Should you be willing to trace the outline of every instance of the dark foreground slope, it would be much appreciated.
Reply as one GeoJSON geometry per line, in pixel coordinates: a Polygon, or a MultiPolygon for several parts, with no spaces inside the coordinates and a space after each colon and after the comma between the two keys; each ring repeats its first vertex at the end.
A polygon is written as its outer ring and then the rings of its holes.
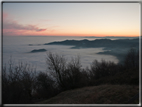
{"type": "Polygon", "coordinates": [[[59,94],[58,95],[47,100],[41,101],[43,102],[38,102],[38,104],[128,104],[126,103],[134,104],[138,104],[139,100],[138,99],[137,93],[138,95],[139,90],[138,86],[126,85],[101,85],[99,86],[85,87],[83,88],[71,90],[65,91],[59,94]],[[136,95],[136,99],[131,99],[135,97],[136,95]]]}

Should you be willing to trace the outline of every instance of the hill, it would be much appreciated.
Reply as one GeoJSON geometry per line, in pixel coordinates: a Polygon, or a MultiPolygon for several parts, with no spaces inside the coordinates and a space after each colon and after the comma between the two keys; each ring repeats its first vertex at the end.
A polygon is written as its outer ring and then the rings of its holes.
{"type": "Polygon", "coordinates": [[[138,104],[138,96],[136,96],[138,94],[139,90],[139,88],[138,86],[126,85],[102,85],[98,86],[87,87],[71,90],[65,91],[61,93],[56,96],[44,101],[38,102],[38,104],[129,104],[127,103],[134,104],[138,104]],[[135,97],[135,95],[136,97],[136,99],[131,99],[133,98],[135,97]]]}
{"type": "Polygon", "coordinates": [[[123,58],[130,48],[135,48],[137,51],[139,48],[139,38],[134,38],[136,39],[119,39],[115,40],[107,39],[101,39],[91,40],[93,41],[85,39],[83,40],[73,40],[57,41],[43,44],[46,45],[65,45],[72,46],[71,49],[75,49],[88,48],[103,48],[104,52],[99,52],[96,54],[100,54],[111,55],[116,56],[118,58],[119,62],[121,62],[123,58]]]}
{"type": "Polygon", "coordinates": [[[100,47],[111,48],[117,48],[115,47],[123,48],[138,47],[139,45],[139,40],[138,38],[136,39],[120,39],[116,40],[106,39],[101,39],[91,40],[93,41],[85,39],[83,40],[73,40],[57,41],[43,44],[46,45],[70,45],[75,46],[71,48],[96,48],[100,47]]]}
{"type": "Polygon", "coordinates": [[[31,53],[40,52],[44,52],[48,50],[45,49],[35,49],[31,51],[31,53]]]}

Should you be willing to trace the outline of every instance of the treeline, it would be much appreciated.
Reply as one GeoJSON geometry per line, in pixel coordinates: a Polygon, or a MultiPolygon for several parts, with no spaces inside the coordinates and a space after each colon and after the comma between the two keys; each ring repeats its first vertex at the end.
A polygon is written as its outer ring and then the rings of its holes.
{"type": "Polygon", "coordinates": [[[103,61],[99,62],[95,60],[91,63],[90,67],[86,67],[85,69],[81,67],[80,57],[73,58],[69,61],[62,55],[55,54],[51,52],[47,52],[46,63],[48,68],[48,72],[37,72],[36,69],[28,64],[25,64],[21,62],[17,65],[13,65],[15,64],[10,60],[8,65],[10,66],[7,69],[6,65],[3,65],[2,78],[2,103],[5,104],[24,104],[33,103],[39,99],[45,99],[50,98],[54,96],[63,91],[88,86],[92,86],[104,84],[120,84],[139,85],[139,52],[134,49],[130,49],[130,50],[127,54],[124,59],[123,64],[115,64],[114,62],[102,60],[103,61]]]}

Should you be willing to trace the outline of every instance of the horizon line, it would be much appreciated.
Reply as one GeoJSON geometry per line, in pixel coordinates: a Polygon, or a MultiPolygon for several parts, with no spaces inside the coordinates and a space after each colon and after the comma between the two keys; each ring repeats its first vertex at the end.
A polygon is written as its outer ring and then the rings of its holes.
{"type": "Polygon", "coordinates": [[[64,35],[2,35],[2,37],[6,36],[11,37],[9,36],[13,37],[12,36],[18,37],[22,37],[26,36],[24,37],[30,36],[34,37],[39,36],[37,37],[42,36],[46,37],[44,36],[49,37],[62,37],[60,36],[65,37],[142,37],[140,36],[81,36],[71,35],[73,36],[69,35],[70,36],[64,35]]]}

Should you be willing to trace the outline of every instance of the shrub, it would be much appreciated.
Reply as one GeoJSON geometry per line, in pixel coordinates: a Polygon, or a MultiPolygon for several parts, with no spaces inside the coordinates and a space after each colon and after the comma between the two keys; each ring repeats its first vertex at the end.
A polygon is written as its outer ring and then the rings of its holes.
{"type": "Polygon", "coordinates": [[[94,60],[91,65],[90,70],[90,76],[91,74],[92,78],[97,79],[107,76],[114,75],[117,71],[117,65],[113,62],[109,62],[111,61],[107,62],[104,60],[103,60],[100,62],[99,62],[96,60],[94,60]]]}
{"type": "Polygon", "coordinates": [[[122,64],[116,64],[112,62],[107,62],[103,60],[100,62],[99,62],[96,60],[93,61],[89,70],[88,70],[90,74],[90,85],[94,85],[107,84],[121,84],[138,85],[139,83],[139,52],[132,48],[132,49],[129,50],[124,59],[124,63],[122,64]]]}
{"type": "Polygon", "coordinates": [[[54,82],[51,77],[49,77],[46,73],[42,72],[41,72],[37,75],[36,80],[36,92],[38,95],[39,96],[41,97],[39,98],[49,98],[53,96],[54,94],[54,87],[53,86],[54,82]]]}
{"type": "Polygon", "coordinates": [[[10,104],[11,102],[11,104],[24,103],[30,103],[32,99],[32,89],[34,88],[35,82],[34,84],[35,79],[35,75],[36,73],[35,69],[28,64],[23,64],[21,61],[18,65],[14,65],[14,64],[11,59],[9,65],[9,69],[6,69],[6,64],[4,67],[3,65],[2,80],[2,103],[6,104],[10,104]]]}
{"type": "Polygon", "coordinates": [[[135,50],[137,49],[131,48],[126,55],[124,59],[124,65],[126,69],[129,68],[139,68],[139,51],[135,50]]]}

